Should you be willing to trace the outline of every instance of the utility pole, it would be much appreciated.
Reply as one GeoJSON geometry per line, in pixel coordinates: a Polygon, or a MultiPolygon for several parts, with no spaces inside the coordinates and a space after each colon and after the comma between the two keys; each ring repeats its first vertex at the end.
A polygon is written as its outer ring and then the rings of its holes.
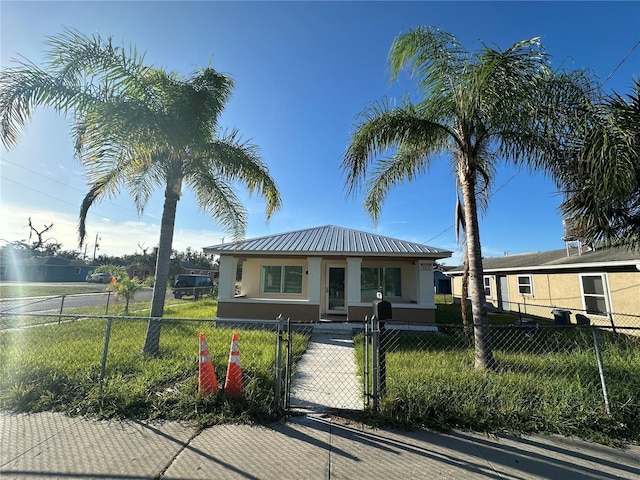
{"type": "Polygon", "coordinates": [[[96,252],[99,248],[99,246],[98,241],[102,239],[99,236],[99,231],[96,235],[94,243],[93,259],[94,263],[96,259],[96,252]]]}

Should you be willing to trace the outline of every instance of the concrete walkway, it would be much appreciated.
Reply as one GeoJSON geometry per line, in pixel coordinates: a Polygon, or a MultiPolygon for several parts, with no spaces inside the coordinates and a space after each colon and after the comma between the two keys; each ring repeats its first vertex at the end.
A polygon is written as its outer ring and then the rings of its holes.
{"type": "Polygon", "coordinates": [[[494,437],[459,431],[442,434],[424,431],[406,432],[376,429],[357,424],[347,424],[327,416],[304,416],[266,426],[221,425],[208,428],[197,434],[195,427],[174,422],[154,424],[132,421],[93,421],[67,417],[63,414],[47,412],[27,415],[0,414],[0,478],[37,480],[48,479],[100,480],[107,479],[160,479],[183,480],[206,479],[311,479],[368,479],[375,478],[430,479],[503,479],[516,480],[539,479],[640,479],[640,446],[622,450],[556,436],[494,437]]]}
{"type": "Polygon", "coordinates": [[[310,410],[317,412],[328,411],[335,409],[362,410],[364,403],[362,395],[363,385],[363,380],[358,374],[352,337],[351,328],[339,330],[328,325],[328,328],[315,327],[306,351],[297,365],[292,379],[290,403],[292,408],[310,410]]]}

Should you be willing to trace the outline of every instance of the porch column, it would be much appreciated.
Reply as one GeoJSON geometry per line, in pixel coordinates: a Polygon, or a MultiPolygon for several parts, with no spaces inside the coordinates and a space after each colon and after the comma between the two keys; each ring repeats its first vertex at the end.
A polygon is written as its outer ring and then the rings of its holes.
{"type": "Polygon", "coordinates": [[[347,258],[347,306],[361,303],[361,268],[362,258],[351,257],[353,258],[347,258]]]}
{"type": "Polygon", "coordinates": [[[221,255],[219,263],[218,297],[219,300],[224,300],[233,298],[235,295],[235,287],[237,264],[238,259],[234,256],[221,255]]]}
{"type": "Polygon", "coordinates": [[[434,285],[433,260],[427,259],[421,259],[416,262],[416,273],[417,303],[421,305],[427,305],[425,306],[435,307],[434,296],[434,285]]]}
{"type": "Polygon", "coordinates": [[[320,304],[321,298],[321,267],[322,257],[308,257],[307,260],[308,265],[307,276],[307,299],[312,303],[316,303],[320,304]]]}

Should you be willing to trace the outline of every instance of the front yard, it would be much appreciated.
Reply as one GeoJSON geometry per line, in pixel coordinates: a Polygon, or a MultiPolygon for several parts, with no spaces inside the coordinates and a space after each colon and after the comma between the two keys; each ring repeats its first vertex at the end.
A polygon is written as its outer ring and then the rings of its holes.
{"type": "MultiPolygon", "coordinates": [[[[492,336],[497,368],[489,373],[473,369],[473,339],[462,328],[458,305],[439,305],[437,323],[449,325],[440,334],[398,334],[387,346],[387,394],[381,402],[379,413],[367,412],[370,421],[409,427],[425,426],[436,429],[461,428],[491,432],[551,432],[614,443],[640,439],[640,338],[601,332],[599,338],[612,413],[605,410],[590,329],[543,329],[535,335],[513,328],[514,316],[492,316],[492,336]]],[[[181,301],[166,308],[161,335],[161,355],[153,358],[140,353],[147,327],[147,310],[140,306],[139,317],[112,318],[103,382],[100,382],[102,356],[106,341],[106,319],[92,318],[0,332],[0,409],[22,412],[52,410],[104,418],[117,417],[190,420],[205,425],[222,422],[268,422],[283,416],[274,395],[274,375],[276,352],[275,332],[237,326],[245,386],[243,398],[231,400],[219,395],[207,398],[197,395],[198,333],[205,332],[219,384],[224,382],[232,330],[226,325],[216,325],[216,301],[181,301]]],[[[292,353],[296,359],[306,350],[309,335],[294,334],[292,353]]],[[[355,350],[362,367],[362,347],[355,350]]],[[[361,345],[362,336],[356,337],[356,345],[361,345]]]]}

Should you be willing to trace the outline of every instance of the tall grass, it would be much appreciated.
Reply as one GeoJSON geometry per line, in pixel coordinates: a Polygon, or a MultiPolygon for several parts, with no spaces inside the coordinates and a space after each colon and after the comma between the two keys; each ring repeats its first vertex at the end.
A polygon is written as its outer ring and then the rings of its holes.
{"type": "MultiPolygon", "coordinates": [[[[497,368],[491,372],[474,370],[474,354],[472,342],[465,343],[451,335],[431,334],[421,335],[398,335],[386,352],[386,396],[382,399],[376,421],[408,428],[421,426],[442,430],[460,428],[492,432],[545,432],[576,436],[607,443],[640,439],[640,343],[637,338],[611,335],[600,335],[611,408],[611,415],[606,412],[590,331],[559,331],[551,329],[543,333],[544,338],[535,339],[539,344],[533,352],[506,342],[494,350],[497,368]]],[[[359,355],[360,366],[363,358],[359,355]]]]}
{"type": "MultiPolygon", "coordinates": [[[[232,332],[231,328],[218,326],[213,320],[177,320],[170,317],[184,317],[185,312],[174,306],[163,321],[159,356],[151,357],[141,353],[147,326],[144,319],[113,319],[104,378],[100,383],[100,368],[106,332],[106,319],[89,319],[68,323],[46,325],[3,333],[0,337],[0,408],[15,411],[55,410],[101,418],[128,417],[143,419],[193,420],[205,425],[227,421],[266,422],[279,418],[282,413],[274,396],[275,337],[274,332],[256,329],[238,330],[240,353],[243,370],[244,394],[240,399],[228,400],[222,394],[204,397],[197,394],[199,347],[199,332],[205,333],[219,385],[224,385],[232,332]]],[[[209,300],[186,305],[184,310],[194,310],[207,319],[215,317],[215,302],[209,300]]],[[[298,356],[306,347],[307,337],[297,334],[294,339],[294,350],[298,356]]]]}

